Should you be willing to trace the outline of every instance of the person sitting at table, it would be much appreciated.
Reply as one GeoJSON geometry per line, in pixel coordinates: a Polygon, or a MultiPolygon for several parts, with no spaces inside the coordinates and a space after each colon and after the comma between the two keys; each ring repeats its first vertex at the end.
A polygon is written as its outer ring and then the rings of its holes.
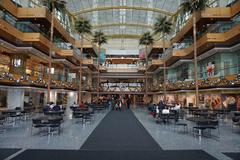
{"type": "Polygon", "coordinates": [[[165,105],[163,101],[161,99],[158,105],[159,110],[161,110],[165,109],[165,105]]]}
{"type": "Polygon", "coordinates": [[[162,112],[162,114],[169,114],[170,112],[170,110],[168,109],[163,109],[162,112]]]}
{"type": "Polygon", "coordinates": [[[157,119],[159,116],[160,110],[159,112],[159,108],[160,107],[156,106],[156,113],[155,118],[157,119]]]}
{"type": "Polygon", "coordinates": [[[58,105],[56,105],[51,109],[55,111],[60,111],[61,109],[62,108],[58,105]]]}
{"type": "Polygon", "coordinates": [[[171,109],[174,110],[179,111],[181,107],[180,103],[176,103],[174,107],[171,109]]]}
{"type": "Polygon", "coordinates": [[[80,108],[86,108],[86,105],[82,102],[84,101],[81,101],[80,106],[80,108]]]}
{"type": "Polygon", "coordinates": [[[45,112],[49,111],[49,106],[44,106],[43,108],[43,112],[45,112]]]}
{"type": "Polygon", "coordinates": [[[49,109],[52,110],[53,110],[53,109],[55,105],[56,104],[52,103],[49,105],[49,109]]]}

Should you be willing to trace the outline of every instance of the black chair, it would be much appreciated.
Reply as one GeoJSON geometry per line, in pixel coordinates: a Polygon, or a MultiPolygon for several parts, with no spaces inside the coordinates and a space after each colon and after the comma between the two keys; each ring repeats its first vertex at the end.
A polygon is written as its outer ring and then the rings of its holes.
{"type": "Polygon", "coordinates": [[[176,128],[181,126],[182,127],[184,132],[188,132],[188,124],[185,119],[185,114],[184,110],[179,110],[178,115],[178,121],[175,121],[174,128],[174,133],[176,129],[176,128]]]}
{"type": "Polygon", "coordinates": [[[233,131],[234,126],[236,126],[240,127],[240,116],[233,116],[232,119],[232,133],[233,131]]]}
{"type": "Polygon", "coordinates": [[[194,126],[193,129],[193,134],[198,136],[202,136],[203,135],[203,131],[207,129],[208,123],[208,121],[204,121],[202,122],[197,122],[197,126],[194,126]]]}
{"type": "Polygon", "coordinates": [[[92,121],[92,117],[90,113],[85,113],[87,114],[83,114],[83,121],[84,123],[89,122],[91,123],[92,121]]]}
{"type": "Polygon", "coordinates": [[[5,116],[1,115],[0,116],[0,133],[3,133],[5,130],[5,123],[6,121],[5,116]]]}
{"type": "Polygon", "coordinates": [[[57,119],[52,119],[54,120],[49,120],[48,124],[49,122],[48,127],[48,134],[52,134],[52,136],[55,132],[56,130],[59,136],[60,132],[61,120],[57,119]]]}
{"type": "Polygon", "coordinates": [[[42,128],[46,127],[46,124],[43,124],[41,120],[37,119],[32,119],[32,123],[31,134],[32,136],[32,130],[33,128],[37,128],[41,130],[42,128]]]}
{"type": "Polygon", "coordinates": [[[220,137],[219,123],[218,120],[213,120],[208,122],[207,128],[209,132],[209,136],[211,137],[212,136],[211,131],[212,130],[218,130],[218,137],[220,137]]]}

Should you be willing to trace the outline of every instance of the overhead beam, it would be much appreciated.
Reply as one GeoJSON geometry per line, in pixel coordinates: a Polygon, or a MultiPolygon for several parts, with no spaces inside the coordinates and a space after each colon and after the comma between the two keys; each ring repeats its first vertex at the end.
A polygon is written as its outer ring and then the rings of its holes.
{"type": "Polygon", "coordinates": [[[115,39],[121,38],[132,39],[138,39],[142,36],[141,35],[133,34],[108,34],[106,35],[108,38],[115,39]]]}
{"type": "Polygon", "coordinates": [[[97,6],[99,7],[92,8],[88,8],[77,11],[72,13],[74,15],[84,14],[85,13],[97,11],[109,10],[114,9],[126,9],[139,10],[150,11],[164,14],[169,16],[173,16],[174,14],[174,13],[164,10],[157,8],[151,8],[136,6],[97,6]]]}
{"type": "Polygon", "coordinates": [[[140,27],[153,29],[154,27],[151,25],[144,24],[130,23],[106,23],[108,24],[95,25],[92,27],[96,29],[97,28],[104,28],[118,26],[125,26],[136,27],[140,27]]]}

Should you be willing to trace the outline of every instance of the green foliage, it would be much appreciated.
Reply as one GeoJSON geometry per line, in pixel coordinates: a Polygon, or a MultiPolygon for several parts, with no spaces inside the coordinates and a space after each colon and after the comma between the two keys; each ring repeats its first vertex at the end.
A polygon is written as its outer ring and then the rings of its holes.
{"type": "Polygon", "coordinates": [[[145,46],[152,45],[154,42],[154,40],[150,32],[147,32],[143,33],[143,34],[139,40],[139,45],[147,45],[145,46]]]}
{"type": "Polygon", "coordinates": [[[76,21],[75,25],[75,29],[80,35],[87,34],[91,34],[92,26],[88,20],[81,17],[76,21]]]}
{"type": "Polygon", "coordinates": [[[168,21],[166,15],[165,17],[159,16],[159,18],[158,16],[154,25],[154,33],[156,34],[161,33],[166,34],[170,34],[172,30],[172,23],[168,21]]]}
{"type": "Polygon", "coordinates": [[[107,42],[107,38],[105,34],[100,30],[101,31],[95,31],[93,37],[92,42],[98,44],[98,46],[102,46],[100,45],[108,43],[107,42]]]}
{"type": "Polygon", "coordinates": [[[187,12],[193,13],[194,12],[203,10],[206,6],[208,0],[188,0],[184,1],[181,5],[183,14],[184,13],[188,13],[187,12]]]}

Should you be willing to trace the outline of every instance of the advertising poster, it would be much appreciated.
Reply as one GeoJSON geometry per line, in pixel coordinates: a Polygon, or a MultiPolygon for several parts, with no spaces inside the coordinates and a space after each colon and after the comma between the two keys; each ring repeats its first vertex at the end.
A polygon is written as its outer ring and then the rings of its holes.
{"type": "Polygon", "coordinates": [[[236,110],[237,108],[237,96],[233,94],[222,94],[221,98],[222,96],[222,106],[225,108],[227,108],[231,110],[236,110]]]}
{"type": "Polygon", "coordinates": [[[139,58],[140,60],[144,60],[145,58],[145,49],[143,48],[139,50],[139,58]]]}
{"type": "Polygon", "coordinates": [[[237,96],[237,111],[240,111],[240,96],[237,96]]]}
{"type": "Polygon", "coordinates": [[[106,57],[106,50],[105,49],[101,49],[100,58],[100,62],[101,64],[105,63],[106,57]]]}
{"type": "Polygon", "coordinates": [[[222,105],[221,100],[221,96],[218,94],[212,94],[211,101],[211,105],[212,109],[216,109],[221,108],[221,103],[222,105]]]}

